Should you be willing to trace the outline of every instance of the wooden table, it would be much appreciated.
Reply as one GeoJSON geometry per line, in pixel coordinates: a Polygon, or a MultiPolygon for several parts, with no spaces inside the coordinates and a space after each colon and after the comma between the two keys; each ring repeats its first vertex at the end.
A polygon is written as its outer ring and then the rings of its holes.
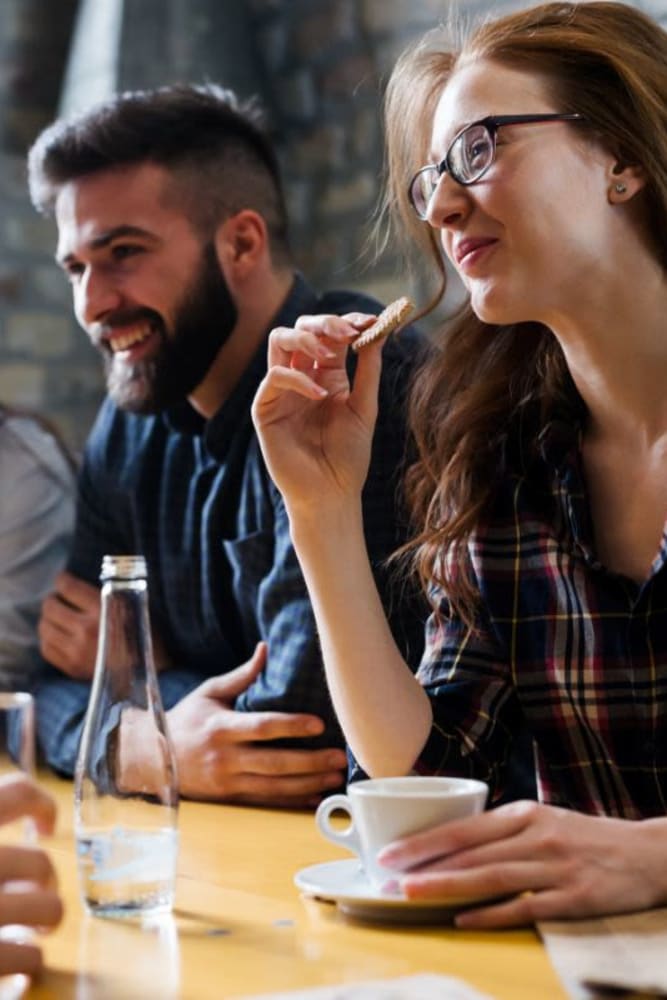
{"type": "Polygon", "coordinates": [[[348,855],[320,837],[310,814],[184,802],[181,806],[179,873],[174,914],[151,927],[91,917],[85,913],[79,898],[72,831],[72,784],[49,776],[43,780],[60,802],[57,834],[45,844],[56,864],[67,912],[61,928],[42,939],[47,969],[41,981],[29,988],[29,1000],[212,1000],[428,972],[458,977],[498,1000],[563,1000],[565,994],[536,935],[532,931],[464,932],[451,927],[376,925],[345,917],[335,905],[300,896],[291,879],[298,868],[348,855]]]}

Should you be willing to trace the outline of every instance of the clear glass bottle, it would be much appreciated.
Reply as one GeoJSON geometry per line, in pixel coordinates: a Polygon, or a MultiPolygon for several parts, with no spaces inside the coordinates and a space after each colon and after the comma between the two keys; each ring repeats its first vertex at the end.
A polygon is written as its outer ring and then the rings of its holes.
{"type": "Polygon", "coordinates": [[[109,917],[169,911],[173,901],[178,843],[178,790],[174,752],[168,733],[152,653],[145,558],[132,556],[104,556],[102,567],[101,616],[96,664],[75,773],[75,831],[80,882],[84,902],[91,912],[109,917]]]}

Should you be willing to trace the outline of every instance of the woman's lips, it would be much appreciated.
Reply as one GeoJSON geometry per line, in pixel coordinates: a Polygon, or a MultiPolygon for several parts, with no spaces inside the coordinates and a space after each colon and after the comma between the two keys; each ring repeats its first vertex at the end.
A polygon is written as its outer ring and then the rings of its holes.
{"type": "Polygon", "coordinates": [[[487,238],[483,237],[475,238],[471,237],[460,241],[456,246],[454,252],[455,260],[457,265],[465,270],[474,265],[490,247],[495,246],[498,241],[494,238],[487,238]]]}

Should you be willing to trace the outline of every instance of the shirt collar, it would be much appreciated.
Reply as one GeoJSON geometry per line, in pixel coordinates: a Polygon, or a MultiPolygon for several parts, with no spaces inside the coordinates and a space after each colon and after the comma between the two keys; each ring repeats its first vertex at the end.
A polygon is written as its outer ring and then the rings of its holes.
{"type": "Polygon", "coordinates": [[[293,324],[295,317],[315,310],[317,302],[316,294],[300,273],[295,273],[293,283],[284,302],[267,327],[266,335],[232,392],[213,416],[207,421],[185,400],[165,412],[162,417],[170,428],[182,433],[203,436],[208,447],[217,457],[223,454],[245,415],[249,414],[251,402],[267,368],[267,341],[270,330],[277,326],[293,324]]]}

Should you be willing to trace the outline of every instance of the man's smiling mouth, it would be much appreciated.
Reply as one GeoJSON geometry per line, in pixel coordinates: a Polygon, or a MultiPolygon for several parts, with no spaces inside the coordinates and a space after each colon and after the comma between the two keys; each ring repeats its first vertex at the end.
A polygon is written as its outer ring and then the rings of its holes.
{"type": "Polygon", "coordinates": [[[144,323],[131,329],[120,332],[107,337],[107,342],[113,353],[122,352],[147,340],[155,331],[151,323],[144,323]]]}

